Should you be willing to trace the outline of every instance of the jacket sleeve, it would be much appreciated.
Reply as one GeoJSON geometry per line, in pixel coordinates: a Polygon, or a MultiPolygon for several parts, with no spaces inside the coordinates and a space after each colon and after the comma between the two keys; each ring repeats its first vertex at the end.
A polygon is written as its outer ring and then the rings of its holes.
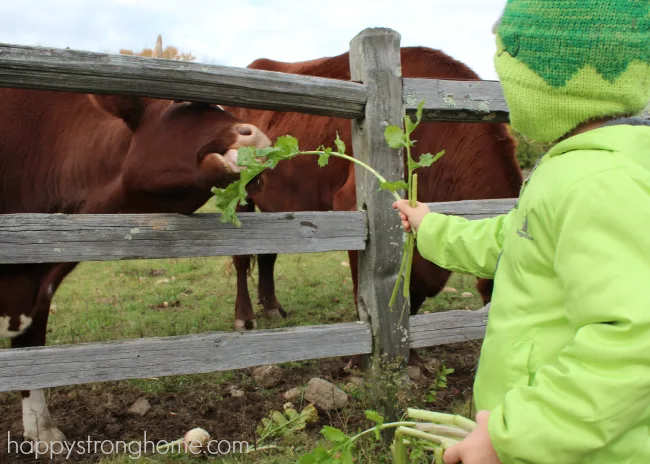
{"type": "Polygon", "coordinates": [[[452,271],[490,279],[494,277],[498,260],[503,246],[504,234],[508,224],[514,214],[514,210],[506,214],[487,219],[473,220],[436,213],[430,213],[425,216],[417,232],[417,248],[422,257],[445,269],[452,271]]]}
{"type": "Polygon", "coordinates": [[[554,271],[562,286],[566,317],[573,330],[573,335],[558,357],[537,370],[531,384],[513,388],[507,393],[502,404],[493,410],[488,423],[493,444],[503,463],[581,463],[591,453],[607,446],[636,424],[642,415],[647,415],[650,407],[650,294],[647,287],[650,274],[650,197],[647,184],[639,184],[619,167],[592,175],[573,186],[556,203],[556,219],[552,222],[556,240],[554,271]]]}

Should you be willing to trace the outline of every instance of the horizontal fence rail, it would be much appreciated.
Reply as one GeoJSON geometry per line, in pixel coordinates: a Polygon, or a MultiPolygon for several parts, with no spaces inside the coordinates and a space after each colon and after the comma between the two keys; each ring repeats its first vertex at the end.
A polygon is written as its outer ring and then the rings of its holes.
{"type": "MultiPolygon", "coordinates": [[[[220,214],[197,214],[189,216],[169,214],[98,214],[94,215],[76,214],[0,214],[0,264],[41,263],[203,257],[274,253],[304,253],[353,250],[364,250],[368,233],[367,218],[365,212],[297,212],[293,213],[240,213],[241,228],[220,222],[220,214]]],[[[432,211],[475,219],[479,219],[505,213],[511,209],[515,200],[477,200],[428,204],[432,211]]]]}
{"type": "Polygon", "coordinates": [[[122,260],[150,258],[176,258],[275,253],[298,253],[364,249],[367,232],[366,214],[359,212],[297,212],[293,213],[242,213],[238,215],[242,223],[240,228],[221,222],[219,214],[198,214],[190,216],[167,214],[99,214],[95,215],[31,214],[0,215],[0,264],[122,260]]]}
{"type": "Polygon", "coordinates": [[[0,44],[0,86],[31,89],[91,93],[124,94],[156,98],[201,101],[225,105],[284,111],[294,111],[349,118],[361,117],[367,97],[365,87],[360,84],[346,81],[241,68],[124,55],[95,53],[82,51],[0,44]]]}
{"type": "Polygon", "coordinates": [[[499,81],[462,81],[440,80],[417,78],[403,78],[404,97],[407,113],[414,113],[421,101],[424,101],[422,121],[478,122],[509,122],[509,113],[499,81]]]}
{"type": "Polygon", "coordinates": [[[513,209],[517,201],[517,198],[507,199],[468,200],[460,201],[442,202],[428,203],[427,205],[432,212],[464,217],[464,218],[477,220],[496,216],[497,215],[506,214],[513,209]]]}
{"type": "MultiPolygon", "coordinates": [[[[0,43],[0,87],[6,87],[89,93],[134,95],[157,98],[210,102],[224,105],[282,111],[293,111],[352,119],[363,118],[367,97],[366,86],[356,82],[260,70],[125,55],[100,53],[63,49],[4,44],[0,43]]],[[[509,117],[501,86],[498,81],[469,81],[414,78],[403,78],[403,99],[407,112],[413,113],[422,99],[426,102],[423,113],[423,121],[481,122],[507,122],[509,117]]],[[[650,120],[650,106],[642,117],[650,120]]]]}
{"type": "MultiPolygon", "coordinates": [[[[216,332],[182,336],[136,339],[94,343],[0,350],[0,392],[35,389],[98,382],[205,373],[247,368],[261,365],[371,353],[372,347],[372,336],[369,324],[358,322],[243,332],[216,332]]],[[[458,310],[410,317],[412,348],[421,348],[456,342],[475,340],[484,337],[487,307],[477,311],[458,310]]]]}
{"type": "MultiPolygon", "coordinates": [[[[363,118],[367,95],[365,86],[356,82],[244,68],[212,65],[163,59],[52,48],[0,44],[0,87],[26,88],[30,89],[89,93],[134,95],[156,98],[211,102],[224,105],[282,111],[293,111],[354,119],[363,118]]],[[[405,78],[403,82],[403,98],[407,111],[413,112],[421,100],[426,100],[423,121],[441,120],[458,121],[495,122],[507,121],[507,111],[499,83],[490,81],[454,81],[405,78]]]]}

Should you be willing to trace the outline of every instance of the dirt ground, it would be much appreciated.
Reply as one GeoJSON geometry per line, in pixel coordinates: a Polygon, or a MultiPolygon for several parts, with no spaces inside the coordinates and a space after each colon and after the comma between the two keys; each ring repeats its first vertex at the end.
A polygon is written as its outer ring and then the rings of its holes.
{"type": "MultiPolygon", "coordinates": [[[[246,369],[229,373],[228,380],[213,384],[209,376],[196,376],[175,391],[143,393],[142,389],[127,382],[117,382],[56,388],[49,391],[50,410],[59,427],[70,440],[109,440],[114,441],[144,440],[143,433],[147,432],[147,441],[170,440],[180,438],[191,427],[201,427],[209,431],[213,438],[254,442],[256,436],[255,429],[271,410],[280,410],[287,401],[283,396],[284,392],[293,387],[304,385],[315,375],[341,385],[349,375],[344,369],[347,360],[341,358],[309,362],[297,367],[285,367],[285,374],[281,385],[269,390],[257,386],[246,369]],[[142,396],[149,401],[151,408],[144,416],[129,413],[128,408],[142,396]],[[232,387],[244,391],[243,397],[233,397],[230,393],[232,387]]],[[[476,341],[419,351],[425,359],[437,358],[456,370],[448,377],[448,387],[438,391],[435,402],[423,406],[439,411],[451,411],[457,404],[465,404],[470,399],[479,346],[476,341]]],[[[320,423],[309,425],[315,435],[323,425],[353,429],[366,426],[362,405],[351,398],[350,409],[342,413],[322,414],[320,423]]],[[[10,431],[12,439],[19,441],[22,433],[21,408],[19,394],[0,399],[0,430],[10,431]]],[[[0,437],[0,463],[25,464],[46,461],[43,457],[39,459],[7,453],[7,436],[0,437]]],[[[66,462],[99,462],[104,455],[99,453],[95,455],[72,455],[66,462]]],[[[431,377],[416,381],[416,388],[423,393],[432,383],[431,377]]],[[[455,411],[466,415],[470,411],[455,411]]]]}

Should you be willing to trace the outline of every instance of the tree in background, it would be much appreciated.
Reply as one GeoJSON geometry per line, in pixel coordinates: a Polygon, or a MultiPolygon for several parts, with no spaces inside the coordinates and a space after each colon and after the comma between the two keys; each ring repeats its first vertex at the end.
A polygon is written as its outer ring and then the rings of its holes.
{"type": "Polygon", "coordinates": [[[155,47],[152,49],[146,48],[136,53],[129,49],[120,49],[119,54],[136,56],[160,58],[184,61],[193,61],[197,59],[190,53],[179,52],[177,48],[173,46],[168,46],[163,49],[162,40],[162,36],[158,35],[155,47]]]}

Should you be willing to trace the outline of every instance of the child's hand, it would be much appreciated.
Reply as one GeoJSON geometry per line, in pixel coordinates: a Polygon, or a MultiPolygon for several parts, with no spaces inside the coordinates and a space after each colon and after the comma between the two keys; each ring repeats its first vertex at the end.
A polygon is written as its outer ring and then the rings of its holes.
{"type": "Polygon", "coordinates": [[[457,464],[462,462],[464,464],[502,464],[492,445],[488,429],[488,424],[490,413],[487,411],[479,411],[476,417],[477,427],[463,440],[446,451],[444,455],[444,464],[457,464]]]}
{"type": "Polygon", "coordinates": [[[393,208],[398,210],[404,228],[406,232],[410,232],[412,227],[416,231],[417,231],[425,215],[430,212],[428,206],[424,203],[417,202],[416,208],[410,207],[408,200],[402,200],[394,203],[393,208]]]}

